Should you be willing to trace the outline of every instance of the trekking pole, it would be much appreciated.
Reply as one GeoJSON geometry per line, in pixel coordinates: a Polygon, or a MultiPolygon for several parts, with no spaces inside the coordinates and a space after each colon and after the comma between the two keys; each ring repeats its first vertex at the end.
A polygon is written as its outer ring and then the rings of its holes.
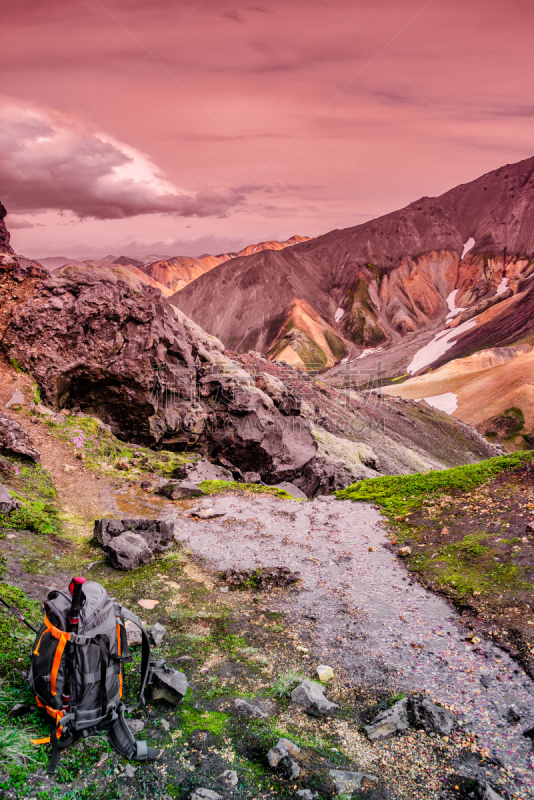
{"type": "MultiPolygon", "coordinates": [[[[83,577],[74,577],[69,585],[69,591],[72,597],[72,602],[67,623],[67,632],[74,633],[78,631],[79,615],[84,597],[82,589],[83,585],[86,581],[83,577]]],[[[73,650],[72,643],[69,642],[67,653],[67,674],[65,684],[65,689],[70,693],[62,695],[63,707],[63,712],[68,713],[71,701],[71,692],[73,673],[73,650]]]]}
{"type": "Polygon", "coordinates": [[[39,631],[35,627],[28,622],[19,611],[10,605],[0,596],[0,601],[13,615],[17,617],[19,621],[26,625],[29,628],[37,635],[39,631]]]}

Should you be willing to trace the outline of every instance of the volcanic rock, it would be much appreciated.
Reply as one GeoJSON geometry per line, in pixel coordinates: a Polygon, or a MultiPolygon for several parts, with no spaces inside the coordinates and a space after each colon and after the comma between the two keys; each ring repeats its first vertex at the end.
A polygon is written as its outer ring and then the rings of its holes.
{"type": "Polygon", "coordinates": [[[156,493],[173,500],[178,500],[201,496],[205,495],[205,492],[195,483],[187,481],[183,481],[181,482],[170,482],[158,488],[156,493]]]}
{"type": "Polygon", "coordinates": [[[20,455],[30,459],[40,464],[40,454],[35,447],[32,441],[21,425],[6,414],[0,411],[0,452],[10,455],[20,455]]]}
{"type": "Polygon", "coordinates": [[[454,715],[448,710],[434,703],[428,698],[421,696],[411,696],[409,699],[409,708],[412,727],[424,729],[428,733],[432,732],[441,736],[449,735],[454,725],[454,715]]]}
{"type": "Polygon", "coordinates": [[[267,590],[276,587],[282,587],[294,585],[300,580],[299,573],[293,572],[287,567],[259,567],[255,569],[227,569],[222,575],[228,586],[235,588],[253,588],[259,590],[267,590]]]}
{"type": "Polygon", "coordinates": [[[108,543],[103,545],[103,548],[107,558],[114,568],[129,571],[149,563],[153,558],[153,553],[143,536],[131,531],[127,531],[109,539],[108,543]]]}
{"type": "Polygon", "coordinates": [[[165,627],[158,622],[150,628],[150,635],[154,645],[159,646],[162,642],[166,635],[167,631],[165,627]]]}
{"type": "Polygon", "coordinates": [[[370,781],[372,783],[378,783],[377,777],[360,772],[353,772],[342,770],[333,770],[329,770],[329,775],[333,782],[339,795],[352,794],[355,790],[360,789],[364,780],[370,781]]]}
{"type": "Polygon", "coordinates": [[[336,704],[331,702],[324,696],[325,688],[318,682],[305,679],[291,692],[291,701],[304,707],[305,712],[313,716],[324,716],[340,707],[336,704]]]}
{"type": "Polygon", "coordinates": [[[294,498],[297,499],[307,499],[307,495],[303,492],[296,486],[289,482],[285,481],[275,485],[273,488],[284,490],[294,498]]]}
{"type": "Polygon", "coordinates": [[[174,524],[157,520],[137,519],[100,519],[95,521],[94,530],[94,537],[102,546],[108,559],[115,569],[131,570],[148,563],[152,560],[155,553],[160,554],[169,549],[173,543],[174,524]]]}
{"type": "Polygon", "coordinates": [[[185,696],[187,692],[188,686],[187,678],[183,673],[166,666],[152,670],[149,677],[148,694],[152,700],[164,700],[176,706],[185,696]]]}
{"type": "Polygon", "coordinates": [[[395,733],[400,732],[409,728],[408,709],[408,698],[403,698],[391,707],[379,713],[369,726],[368,724],[364,729],[370,741],[374,741],[385,738],[395,733]]]}
{"type": "Polygon", "coordinates": [[[12,495],[6,490],[4,486],[0,482],[0,513],[9,513],[14,510],[18,509],[21,505],[19,501],[12,497],[12,495]]]}
{"type": "Polygon", "coordinates": [[[192,464],[186,464],[185,468],[188,481],[197,484],[205,480],[214,480],[233,481],[233,476],[231,471],[204,460],[195,462],[192,464]]]}
{"type": "Polygon", "coordinates": [[[5,225],[4,220],[7,214],[6,210],[2,203],[0,203],[0,253],[4,253],[15,254],[10,244],[10,235],[5,225]]]}

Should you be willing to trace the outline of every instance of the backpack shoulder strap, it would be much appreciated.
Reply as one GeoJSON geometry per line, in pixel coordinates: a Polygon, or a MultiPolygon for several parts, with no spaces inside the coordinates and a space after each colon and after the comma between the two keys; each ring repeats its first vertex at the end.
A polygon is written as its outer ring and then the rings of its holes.
{"type": "Polygon", "coordinates": [[[128,707],[127,711],[130,712],[142,704],[144,707],[144,692],[148,676],[151,658],[151,650],[147,632],[139,618],[132,612],[121,605],[120,610],[121,615],[135,624],[140,629],[142,636],[142,651],[141,680],[137,704],[136,703],[128,707]]]}

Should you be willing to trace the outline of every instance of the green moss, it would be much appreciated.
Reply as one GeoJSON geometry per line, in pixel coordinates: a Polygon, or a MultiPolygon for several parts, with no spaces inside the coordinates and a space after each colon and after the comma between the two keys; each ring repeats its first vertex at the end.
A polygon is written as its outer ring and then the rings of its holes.
{"type": "Polygon", "coordinates": [[[347,355],[347,351],[344,342],[337,336],[329,330],[324,331],[325,338],[332,353],[337,360],[341,359],[347,355]]]}
{"type": "Polygon", "coordinates": [[[93,416],[67,416],[64,423],[58,423],[53,420],[47,420],[46,424],[54,434],[71,445],[73,450],[83,461],[86,466],[92,469],[108,471],[112,468],[117,468],[118,462],[127,462],[129,469],[123,472],[129,476],[133,474],[154,473],[163,477],[170,477],[177,468],[198,459],[197,455],[185,455],[177,452],[163,451],[156,452],[146,447],[124,443],[106,429],[93,416]]]}
{"type": "MultiPolygon", "coordinates": [[[[17,620],[2,604],[0,610],[0,677],[9,678],[11,687],[20,687],[24,683],[18,671],[29,667],[28,655],[35,635],[22,623],[17,620]]],[[[37,629],[42,621],[42,604],[29,598],[21,589],[6,583],[0,583],[0,595],[5,601],[19,610],[37,629]]]]}
{"type": "Polygon", "coordinates": [[[341,323],[344,333],[357,344],[375,346],[385,341],[386,337],[376,318],[376,311],[370,297],[368,284],[364,278],[360,278],[358,282],[348,293],[351,306],[350,310],[344,316],[341,323]]]}
{"type": "Polygon", "coordinates": [[[15,371],[19,373],[26,373],[26,371],[21,365],[17,358],[11,358],[10,362],[15,371]]]}
{"type": "Polygon", "coordinates": [[[8,514],[0,513],[0,528],[19,530],[30,530],[40,534],[59,535],[61,527],[56,507],[48,503],[44,503],[40,501],[31,501],[18,494],[13,491],[13,497],[21,502],[21,508],[8,514]]]}
{"type": "Polygon", "coordinates": [[[200,488],[207,494],[216,494],[225,491],[235,490],[242,491],[246,491],[256,493],[265,493],[274,495],[286,499],[294,499],[289,493],[284,490],[273,487],[227,481],[217,480],[206,480],[199,484],[200,488]]]}
{"type": "Polygon", "coordinates": [[[382,507],[385,513],[390,516],[401,514],[419,506],[425,498],[433,494],[460,491],[469,491],[504,471],[510,470],[532,461],[532,453],[524,451],[497,457],[473,464],[440,471],[397,476],[387,476],[359,481],[345,489],[334,493],[338,499],[347,499],[363,502],[373,502],[382,507]]]}

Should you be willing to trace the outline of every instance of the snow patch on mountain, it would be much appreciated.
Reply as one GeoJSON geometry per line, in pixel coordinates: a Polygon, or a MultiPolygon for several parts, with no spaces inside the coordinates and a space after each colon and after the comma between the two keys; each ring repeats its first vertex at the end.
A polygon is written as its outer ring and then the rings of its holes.
{"type": "Polygon", "coordinates": [[[447,329],[439,333],[426,345],[415,354],[408,368],[408,372],[412,374],[431,364],[448,351],[452,346],[456,338],[461,334],[469,330],[477,324],[477,318],[465,322],[458,326],[452,329],[447,329]]]}
{"type": "Polygon", "coordinates": [[[462,253],[461,258],[462,261],[465,256],[472,248],[475,244],[475,240],[472,236],[464,244],[462,253]]]}
{"type": "Polygon", "coordinates": [[[458,407],[457,395],[452,392],[447,392],[438,395],[422,398],[424,400],[430,405],[439,410],[443,411],[451,416],[458,407]]]}

